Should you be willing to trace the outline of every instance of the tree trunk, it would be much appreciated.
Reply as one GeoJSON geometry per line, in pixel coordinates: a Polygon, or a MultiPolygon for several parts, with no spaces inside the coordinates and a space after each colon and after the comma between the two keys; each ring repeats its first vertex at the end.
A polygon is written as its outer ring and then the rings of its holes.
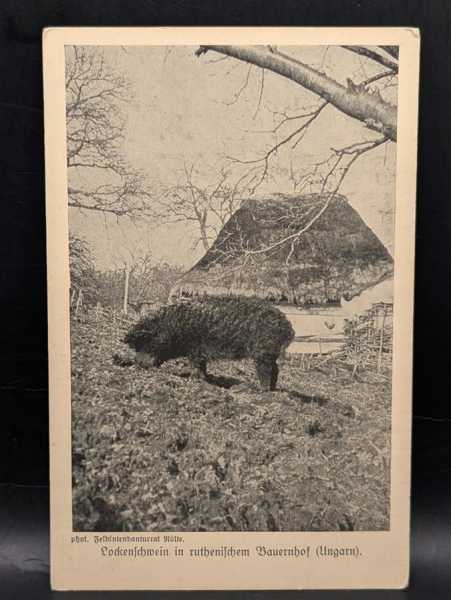
{"type": "Polygon", "coordinates": [[[295,82],[321,97],[342,112],[364,123],[368,128],[380,132],[389,139],[396,142],[397,134],[397,108],[383,100],[378,93],[371,93],[361,87],[353,85],[351,81],[346,87],[324,74],[301,62],[278,51],[254,46],[202,46],[196,51],[197,56],[210,50],[220,53],[274,72],[295,82]]]}

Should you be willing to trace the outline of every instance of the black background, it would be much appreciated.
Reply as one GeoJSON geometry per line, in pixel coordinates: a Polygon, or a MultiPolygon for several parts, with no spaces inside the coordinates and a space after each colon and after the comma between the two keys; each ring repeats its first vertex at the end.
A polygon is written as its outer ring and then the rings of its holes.
{"type": "MultiPolygon", "coordinates": [[[[41,32],[45,26],[224,25],[350,26],[355,25],[420,27],[422,36],[416,262],[413,454],[412,570],[410,590],[394,592],[306,592],[301,595],[322,598],[424,598],[451,598],[451,354],[449,350],[451,331],[451,159],[451,0],[442,0],[234,0],[174,1],[128,0],[3,0],[0,8],[0,188],[2,227],[0,260],[1,322],[0,366],[1,370],[0,467],[0,596],[4,598],[45,598],[56,594],[49,592],[48,569],[48,438],[45,231],[41,32]]],[[[221,593],[206,592],[193,594],[185,593],[183,597],[259,599],[300,596],[295,592],[251,592],[221,593]]],[[[105,598],[108,593],[69,593],[76,598],[105,598]]],[[[144,593],[115,593],[114,598],[144,596],[144,593]]],[[[171,599],[174,593],[154,593],[150,596],[171,599]]]]}

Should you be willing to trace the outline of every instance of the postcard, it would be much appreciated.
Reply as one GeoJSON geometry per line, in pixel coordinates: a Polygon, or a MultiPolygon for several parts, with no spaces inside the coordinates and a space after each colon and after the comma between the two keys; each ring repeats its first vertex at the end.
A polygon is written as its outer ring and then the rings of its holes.
{"type": "Polygon", "coordinates": [[[47,223],[51,482],[51,581],[55,590],[209,590],[405,588],[409,577],[411,412],[415,204],[420,33],[411,28],[87,28],[48,28],[43,33],[47,223]]]}

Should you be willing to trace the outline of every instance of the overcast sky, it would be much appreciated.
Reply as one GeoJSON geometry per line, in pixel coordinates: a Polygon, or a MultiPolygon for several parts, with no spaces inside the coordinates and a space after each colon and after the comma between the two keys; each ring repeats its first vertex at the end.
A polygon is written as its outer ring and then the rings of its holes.
{"type": "MultiPolygon", "coordinates": [[[[176,173],[183,160],[195,164],[197,170],[208,180],[217,167],[224,163],[224,156],[232,156],[244,160],[257,158],[274,143],[275,137],[266,131],[274,128],[280,118],[274,111],[286,111],[291,114],[303,107],[318,105],[318,98],[298,85],[270,72],[265,72],[263,89],[261,94],[261,70],[255,67],[250,70],[248,85],[235,102],[236,95],[246,81],[249,66],[234,59],[220,60],[220,55],[210,52],[199,58],[194,57],[195,47],[108,47],[103,49],[107,60],[130,80],[134,95],[126,107],[127,125],[124,148],[125,157],[133,166],[143,170],[150,180],[170,184],[175,182],[176,173]]],[[[204,254],[200,246],[193,251],[193,230],[182,224],[161,227],[141,226],[123,220],[118,223],[112,218],[89,211],[83,213],[70,209],[70,227],[90,242],[99,268],[109,268],[119,261],[125,247],[151,249],[156,259],[189,267],[204,254]]],[[[392,249],[396,146],[390,142],[360,158],[350,172],[340,190],[388,248],[392,249]]],[[[293,170],[304,170],[312,163],[329,155],[332,147],[336,148],[367,139],[374,139],[375,135],[360,124],[331,107],[327,107],[296,148],[286,147],[271,163],[271,176],[258,191],[258,196],[268,192],[293,192],[288,174],[291,162],[293,170]]],[[[303,61],[344,83],[348,76],[356,83],[380,70],[358,56],[338,47],[321,46],[286,49],[303,61]]]]}

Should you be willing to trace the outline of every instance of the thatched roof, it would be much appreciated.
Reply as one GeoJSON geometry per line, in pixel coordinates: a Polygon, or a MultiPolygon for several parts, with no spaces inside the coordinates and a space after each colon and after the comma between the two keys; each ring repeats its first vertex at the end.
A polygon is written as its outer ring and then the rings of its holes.
{"type": "Polygon", "coordinates": [[[390,276],[393,271],[393,260],[386,248],[342,195],[335,195],[326,209],[304,233],[281,244],[277,243],[294,234],[311,222],[327,201],[328,197],[312,194],[299,196],[278,195],[260,199],[245,200],[236,212],[223,227],[213,245],[196,265],[186,273],[172,291],[172,295],[215,294],[232,293],[265,297],[275,301],[301,305],[318,305],[339,302],[342,297],[349,299],[390,276]]]}

